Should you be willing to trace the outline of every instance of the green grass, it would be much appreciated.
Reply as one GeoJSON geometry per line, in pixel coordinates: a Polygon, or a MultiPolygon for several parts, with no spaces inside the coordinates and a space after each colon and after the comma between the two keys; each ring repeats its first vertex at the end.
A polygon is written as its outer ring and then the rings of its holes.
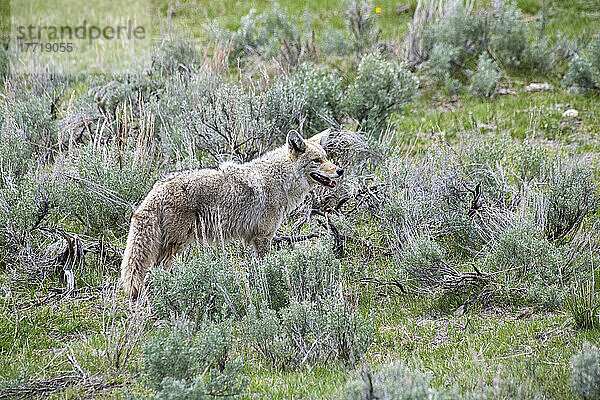
{"type": "MultiPolygon", "coordinates": [[[[181,28],[182,32],[202,40],[206,39],[204,27],[215,21],[222,27],[233,31],[239,28],[241,17],[245,16],[252,9],[262,12],[271,9],[271,0],[226,0],[210,5],[190,0],[178,1],[178,6],[173,8],[172,18],[181,28]]],[[[553,36],[560,32],[568,37],[575,38],[596,33],[593,27],[600,23],[600,6],[593,0],[576,0],[567,4],[559,0],[548,0],[548,13],[551,18],[545,32],[553,36]]],[[[344,11],[343,0],[287,0],[277,2],[287,10],[287,14],[301,20],[304,13],[308,10],[316,35],[321,34],[326,28],[342,29],[344,25],[344,11]]],[[[414,0],[399,1],[393,0],[372,1],[374,11],[379,8],[377,19],[383,38],[395,40],[402,38],[407,31],[418,1],[414,0]],[[409,5],[409,11],[398,14],[396,10],[398,5],[409,5]]],[[[515,2],[526,15],[536,15],[544,10],[545,0],[519,0],[515,2]]],[[[153,4],[165,17],[168,13],[170,3],[166,0],[153,0],[153,4]]],[[[476,1],[477,6],[489,7],[492,0],[476,1]]]]}
{"type": "MultiPolygon", "coordinates": [[[[457,386],[464,391],[474,390],[478,385],[489,384],[496,376],[509,377],[519,382],[527,382],[547,398],[572,398],[567,383],[570,372],[568,365],[570,357],[581,348],[584,341],[600,344],[598,331],[575,330],[568,316],[564,312],[548,313],[532,313],[520,319],[521,307],[505,309],[470,309],[463,315],[457,316],[452,313],[440,313],[436,300],[410,296],[380,296],[364,287],[361,308],[367,312],[375,309],[374,322],[378,332],[376,341],[368,353],[368,362],[375,367],[390,360],[401,360],[433,375],[432,384],[437,387],[457,386]]],[[[141,366],[139,348],[134,354],[133,360],[123,371],[111,371],[105,357],[105,334],[101,322],[102,296],[86,297],[84,301],[66,300],[29,311],[26,316],[21,314],[17,335],[13,337],[14,325],[4,323],[0,324],[2,346],[0,366],[1,376],[5,379],[14,380],[22,376],[51,376],[73,368],[68,361],[69,352],[75,356],[82,368],[92,374],[102,374],[112,381],[133,385],[115,389],[110,395],[119,397],[123,390],[144,391],[136,377],[141,366]]],[[[261,398],[282,399],[297,398],[318,399],[335,397],[349,376],[358,376],[360,369],[354,370],[335,365],[321,366],[299,371],[275,370],[267,363],[248,354],[247,371],[251,384],[242,399],[261,398]]],[[[70,395],[66,392],[58,398],[77,398],[82,392],[75,387],[70,395]]]]}
{"type": "Polygon", "coordinates": [[[396,117],[398,122],[398,142],[405,146],[413,146],[417,143],[417,149],[425,149],[442,134],[449,143],[456,144],[466,137],[492,134],[503,132],[519,139],[532,138],[570,145],[561,149],[573,153],[578,153],[598,150],[598,125],[600,121],[600,113],[597,106],[598,98],[594,95],[576,95],[561,87],[558,82],[553,82],[554,90],[550,92],[529,93],[523,90],[523,85],[513,85],[518,95],[506,95],[483,101],[469,95],[461,95],[455,101],[425,94],[413,104],[408,107],[405,113],[396,117]],[[575,123],[562,117],[563,112],[572,108],[579,110],[579,122],[575,123]]]}
{"type": "Polygon", "coordinates": [[[11,2],[11,16],[13,20],[13,26],[11,43],[15,45],[18,34],[17,26],[23,27],[25,35],[29,34],[29,26],[33,27],[32,34],[33,40],[26,35],[26,42],[52,43],[56,42],[71,43],[73,50],[69,52],[40,51],[40,45],[34,52],[33,47],[19,53],[18,66],[38,62],[51,64],[60,71],[77,73],[81,72],[109,74],[118,66],[136,68],[137,60],[148,56],[152,43],[153,29],[157,28],[147,3],[139,0],[116,1],[106,0],[87,7],[84,12],[78,4],[69,1],[57,0],[43,3],[35,0],[11,2]],[[132,28],[141,27],[147,31],[143,39],[129,40],[109,39],[101,38],[93,40],[65,36],[61,40],[49,38],[49,27],[56,27],[59,33],[61,27],[66,26],[74,30],[83,24],[100,28],[111,27],[115,30],[120,26],[126,26],[130,20],[132,28]],[[118,14],[115,10],[121,10],[118,14]]]}
{"type": "Polygon", "coordinates": [[[384,359],[401,359],[432,373],[434,386],[443,387],[456,384],[463,390],[472,390],[482,383],[490,383],[497,375],[504,376],[510,370],[510,377],[520,382],[531,380],[532,386],[549,398],[569,398],[570,390],[565,384],[570,373],[568,366],[569,359],[574,352],[578,351],[584,341],[597,341],[597,334],[573,330],[567,316],[560,313],[533,314],[518,320],[519,310],[482,310],[474,309],[461,316],[426,314],[427,305],[418,301],[412,302],[386,300],[373,306],[380,310],[380,342],[375,353],[384,359]]]}
{"type": "MultiPolygon", "coordinates": [[[[245,16],[252,9],[262,12],[269,10],[271,6],[271,0],[246,1],[236,0],[226,0],[214,5],[210,5],[187,0],[180,2],[173,15],[173,19],[181,26],[183,31],[190,33],[194,37],[205,40],[205,31],[201,28],[213,21],[217,21],[222,28],[234,31],[239,28],[241,17],[245,16]]],[[[287,14],[301,21],[306,10],[309,14],[315,33],[318,35],[328,28],[340,29],[344,28],[344,9],[341,0],[292,0],[277,2],[287,10],[287,14]]],[[[393,0],[382,0],[373,3],[373,7],[382,9],[377,17],[384,36],[388,38],[400,38],[407,30],[407,23],[412,20],[411,14],[416,6],[416,0],[407,1],[406,4],[411,6],[411,12],[396,14],[396,6],[401,4],[393,0]]],[[[163,0],[155,0],[155,6],[166,16],[169,9],[168,3],[163,0]]]]}

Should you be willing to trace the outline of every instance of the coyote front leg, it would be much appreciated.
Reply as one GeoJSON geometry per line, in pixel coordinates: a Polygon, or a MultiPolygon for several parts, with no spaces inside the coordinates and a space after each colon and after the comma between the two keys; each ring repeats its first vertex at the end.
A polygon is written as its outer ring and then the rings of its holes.
{"type": "Polygon", "coordinates": [[[270,249],[272,238],[272,236],[268,237],[254,238],[252,241],[256,254],[258,258],[264,258],[268,253],[270,249]]]}

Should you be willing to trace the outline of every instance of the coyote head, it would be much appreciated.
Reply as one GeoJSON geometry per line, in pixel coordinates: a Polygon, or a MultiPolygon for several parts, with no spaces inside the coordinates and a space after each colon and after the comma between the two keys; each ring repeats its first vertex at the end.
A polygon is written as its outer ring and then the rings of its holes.
{"type": "Polygon", "coordinates": [[[324,148],[328,140],[329,134],[329,129],[318,134],[305,141],[295,130],[288,133],[287,140],[287,144],[289,152],[295,162],[305,175],[309,184],[320,184],[327,187],[334,188],[337,184],[335,179],[340,178],[343,173],[343,169],[328,161],[324,148]]]}

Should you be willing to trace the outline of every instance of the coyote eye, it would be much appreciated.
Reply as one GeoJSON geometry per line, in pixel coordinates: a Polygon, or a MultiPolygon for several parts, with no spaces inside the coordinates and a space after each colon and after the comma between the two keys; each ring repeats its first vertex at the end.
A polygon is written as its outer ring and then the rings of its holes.
{"type": "Polygon", "coordinates": [[[320,158],[315,158],[311,161],[316,163],[320,163],[322,162],[320,158]]]}

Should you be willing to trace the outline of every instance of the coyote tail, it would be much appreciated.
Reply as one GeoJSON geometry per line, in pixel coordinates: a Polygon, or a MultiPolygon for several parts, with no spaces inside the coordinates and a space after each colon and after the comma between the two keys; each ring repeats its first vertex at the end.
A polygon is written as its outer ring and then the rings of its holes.
{"type": "Polygon", "coordinates": [[[159,223],[156,217],[152,218],[140,218],[140,216],[133,214],[126,245],[121,266],[121,279],[125,293],[133,300],[136,300],[143,289],[147,270],[157,262],[161,246],[160,242],[161,238],[159,223]]]}

